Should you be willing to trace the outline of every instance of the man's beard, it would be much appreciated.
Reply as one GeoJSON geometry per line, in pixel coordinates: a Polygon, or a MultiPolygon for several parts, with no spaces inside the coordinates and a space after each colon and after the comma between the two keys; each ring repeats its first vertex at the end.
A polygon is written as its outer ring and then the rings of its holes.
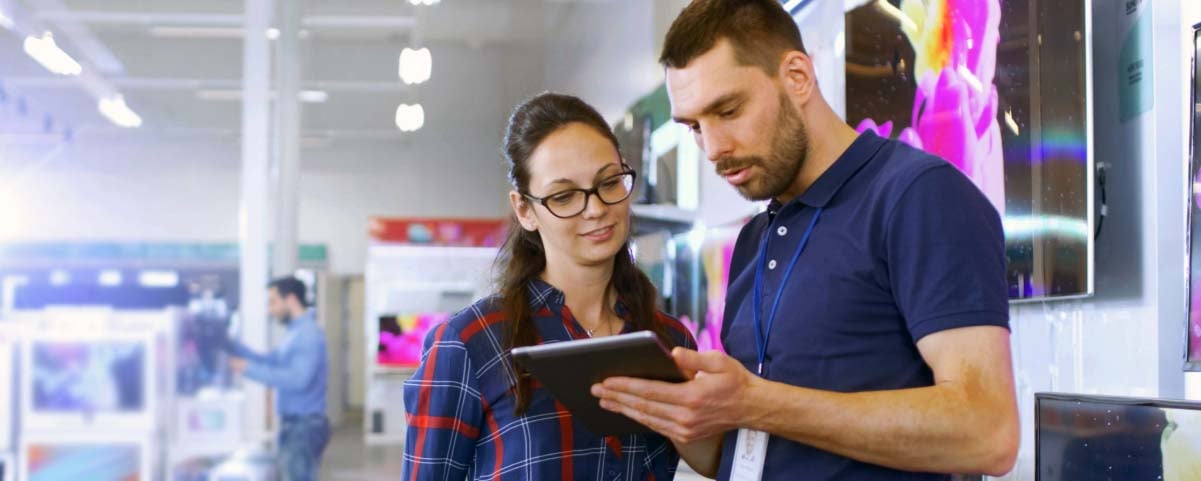
{"type": "Polygon", "coordinates": [[[779,197],[794,183],[807,157],[808,137],[805,125],[786,95],[781,92],[779,111],[776,121],[776,127],[771,143],[771,150],[768,156],[729,157],[719,160],[716,164],[716,169],[719,175],[740,169],[758,166],[763,172],[757,176],[753,176],[742,184],[735,187],[743,197],[753,201],[767,200],[779,197]]]}

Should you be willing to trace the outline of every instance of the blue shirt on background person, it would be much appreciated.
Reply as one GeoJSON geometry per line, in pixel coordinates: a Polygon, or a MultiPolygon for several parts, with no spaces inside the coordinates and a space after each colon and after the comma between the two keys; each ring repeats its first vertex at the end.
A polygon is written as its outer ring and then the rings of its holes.
{"type": "Polygon", "coordinates": [[[264,355],[255,352],[238,341],[230,340],[226,349],[233,355],[248,360],[243,374],[246,378],[277,389],[277,411],[281,416],[326,414],[327,366],[326,340],[322,329],[317,325],[313,310],[308,310],[301,316],[288,323],[287,333],[281,345],[264,355]]]}
{"type": "Polygon", "coordinates": [[[270,316],[287,326],[287,334],[278,347],[265,354],[256,352],[236,340],[228,339],[224,348],[231,354],[230,366],[235,373],[277,390],[277,410],[281,419],[278,441],[278,459],[285,481],[315,481],[319,472],[321,457],[331,435],[326,409],[328,366],[325,336],[306,301],[307,287],[295,277],[284,277],[272,281],[268,289],[268,311],[270,316]]]}

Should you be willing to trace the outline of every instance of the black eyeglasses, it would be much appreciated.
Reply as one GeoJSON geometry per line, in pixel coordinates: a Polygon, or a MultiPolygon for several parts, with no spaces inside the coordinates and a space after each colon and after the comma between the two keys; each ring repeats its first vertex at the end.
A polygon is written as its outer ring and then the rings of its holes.
{"type": "Polygon", "coordinates": [[[537,201],[546,208],[554,216],[565,219],[577,216],[584,212],[587,208],[588,200],[593,194],[605,205],[614,205],[626,200],[632,194],[636,175],[633,170],[627,170],[623,172],[606,178],[590,189],[570,189],[562,191],[543,197],[539,197],[526,193],[522,193],[524,197],[537,201]]]}

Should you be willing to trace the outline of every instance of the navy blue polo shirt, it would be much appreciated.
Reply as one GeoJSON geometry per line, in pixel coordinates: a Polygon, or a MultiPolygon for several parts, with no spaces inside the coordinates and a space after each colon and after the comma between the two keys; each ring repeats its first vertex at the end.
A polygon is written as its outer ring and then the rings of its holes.
{"type": "MultiPolygon", "coordinates": [[[[933,385],[932,372],[915,345],[925,336],[948,329],[986,325],[1008,328],[1008,306],[1003,231],[998,213],[980,191],[950,163],[904,144],[865,133],[803,194],[785,205],[773,204],[741,230],[732,258],[723,337],[727,351],[754,373],[758,363],[753,314],[755,273],[764,236],[768,236],[761,304],[764,322],[778,289],[784,289],[767,344],[765,378],[792,385],[837,392],[893,390],[933,385]],[[787,283],[781,287],[782,278],[818,208],[823,209],[787,283]]],[[[946,480],[949,476],[901,472],[860,462],[774,436],[770,438],[763,480],[946,480]]],[[[728,480],[737,432],[725,436],[719,479],[728,480]]]]}

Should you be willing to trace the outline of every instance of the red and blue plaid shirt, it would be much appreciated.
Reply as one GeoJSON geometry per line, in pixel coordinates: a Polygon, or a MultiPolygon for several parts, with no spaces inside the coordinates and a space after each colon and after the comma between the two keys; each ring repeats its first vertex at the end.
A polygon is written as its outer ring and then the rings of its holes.
{"type": "MultiPolygon", "coordinates": [[[[667,481],[673,479],[680,458],[669,440],[657,434],[598,437],[573,421],[572,416],[550,393],[535,382],[529,407],[523,416],[514,415],[515,397],[512,388],[516,384],[503,343],[505,320],[497,297],[481,300],[431,331],[425,342],[423,360],[413,377],[404,384],[404,400],[409,426],[404,457],[402,481],[495,480],[590,480],[621,481],[644,480],[667,481]]],[[[588,338],[585,331],[568,310],[563,293],[543,281],[533,281],[529,286],[534,322],[543,343],[588,338]]],[[[676,345],[695,349],[694,337],[680,322],[664,314],[658,316],[676,345]]]]}

